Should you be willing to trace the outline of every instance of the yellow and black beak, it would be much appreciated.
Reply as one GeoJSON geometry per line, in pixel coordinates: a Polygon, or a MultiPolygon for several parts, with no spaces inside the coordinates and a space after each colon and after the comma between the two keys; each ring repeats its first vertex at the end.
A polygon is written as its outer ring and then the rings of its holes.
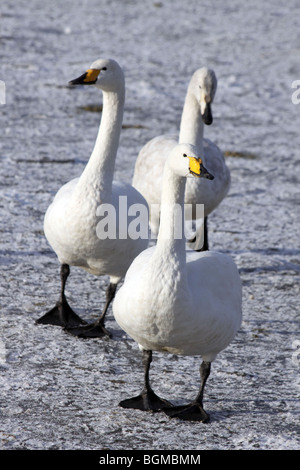
{"type": "Polygon", "coordinates": [[[190,174],[191,174],[199,178],[199,177],[203,177],[207,179],[212,180],[214,179],[214,176],[208,172],[208,170],[203,166],[202,161],[200,158],[198,159],[194,157],[188,157],[189,159],[189,170],[190,174]]]}
{"type": "Polygon", "coordinates": [[[92,69],[88,69],[84,74],[73,80],[69,82],[69,85],[91,85],[96,83],[98,75],[99,75],[100,71],[101,70],[92,69]]]}

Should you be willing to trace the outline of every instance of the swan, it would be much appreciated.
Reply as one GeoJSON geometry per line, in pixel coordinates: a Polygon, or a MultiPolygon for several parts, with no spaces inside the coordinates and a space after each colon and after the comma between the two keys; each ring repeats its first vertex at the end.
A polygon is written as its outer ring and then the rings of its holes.
{"type": "MultiPolygon", "coordinates": [[[[196,230],[192,230],[189,247],[195,250],[208,250],[208,240],[207,217],[220,203],[228,193],[230,186],[230,172],[225,162],[224,156],[220,149],[211,140],[203,138],[204,124],[209,125],[213,122],[212,105],[217,86],[217,79],[213,70],[203,67],[194,72],[188,87],[182,113],[179,135],[179,143],[189,143],[196,146],[205,166],[214,176],[214,181],[189,179],[186,184],[185,203],[190,205],[189,211],[186,210],[186,231],[188,240],[188,233],[191,229],[191,221],[195,221],[196,230]],[[196,211],[197,204],[204,204],[204,214],[200,214],[200,219],[196,211]]],[[[178,137],[173,135],[161,135],[152,139],[143,146],[138,155],[135,166],[132,184],[145,198],[149,204],[150,216],[149,222],[153,236],[157,237],[160,217],[160,208],[162,177],[165,159],[169,152],[178,142],[178,137]]]]}
{"type": "MultiPolygon", "coordinates": [[[[110,336],[104,325],[104,319],[109,306],[115,295],[117,286],[134,258],[148,246],[148,237],[109,237],[99,233],[99,216],[102,209],[114,209],[117,223],[119,214],[121,198],[125,198],[129,208],[136,204],[147,209],[147,203],[141,194],[129,184],[113,180],[115,163],[122,123],[125,94],[125,81],[123,71],[117,62],[111,59],[98,59],[92,63],[89,69],[81,76],[69,83],[73,85],[93,85],[103,91],[103,107],[100,125],[94,148],[87,164],[80,177],[73,179],[60,188],[46,212],[44,220],[44,230],[46,238],[56,254],[60,263],[61,291],[59,299],[54,308],[37,320],[38,324],[60,325],[72,334],[81,337],[93,337],[110,336]],[[69,305],[65,295],[65,285],[70,272],[70,266],[77,266],[97,276],[109,275],[109,284],[106,291],[106,301],[104,309],[95,323],[89,325],[77,315],[69,305]]],[[[148,228],[148,219],[143,221],[148,228]]],[[[141,211],[141,219],[145,212],[141,211]]]]}
{"type": "Polygon", "coordinates": [[[210,373],[211,363],[221,351],[227,347],[236,335],[242,321],[242,293],[240,277],[236,266],[231,257],[226,254],[213,251],[201,251],[187,250],[183,234],[184,224],[182,212],[184,203],[186,176],[203,177],[209,182],[213,177],[203,165],[196,147],[189,144],[178,144],[171,151],[167,158],[164,170],[161,204],[161,221],[156,245],[148,248],[136,257],[126,274],[124,281],[113,301],[113,314],[118,324],[131,338],[137,342],[141,350],[144,367],[144,387],[140,395],[120,401],[120,406],[148,411],[164,410],[169,416],[188,420],[208,422],[210,416],[203,408],[203,399],[204,387],[210,373]],[[200,367],[201,386],[198,395],[192,403],[178,407],[156,395],[150,385],[149,373],[153,350],[178,355],[203,357],[200,367]]]}

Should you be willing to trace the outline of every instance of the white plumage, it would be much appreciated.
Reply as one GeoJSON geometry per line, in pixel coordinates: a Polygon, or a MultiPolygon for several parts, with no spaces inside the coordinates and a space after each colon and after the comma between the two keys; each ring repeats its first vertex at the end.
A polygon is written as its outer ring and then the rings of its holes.
{"type": "MultiPolygon", "coordinates": [[[[185,203],[193,206],[192,219],[196,220],[196,204],[204,204],[204,224],[202,219],[196,221],[196,235],[191,238],[196,238],[188,245],[195,250],[208,249],[208,238],[206,224],[208,215],[217,207],[227,194],[230,186],[230,172],[225,162],[224,155],[216,145],[208,139],[203,138],[204,124],[210,125],[213,120],[211,107],[217,87],[217,81],[215,73],[211,70],[204,67],[195,71],[189,83],[182,114],[180,127],[179,138],[175,135],[164,135],[153,138],[141,149],[136,162],[132,184],[144,196],[148,203],[150,212],[150,225],[153,235],[157,235],[159,226],[162,177],[165,160],[171,149],[178,143],[189,143],[196,146],[198,152],[207,170],[214,175],[214,180],[210,182],[204,179],[189,179],[186,184],[185,203]]],[[[186,212],[186,220],[191,218],[191,212],[186,212]]]]}
{"type": "MultiPolygon", "coordinates": [[[[164,409],[170,415],[193,420],[208,421],[208,416],[202,406],[203,389],[210,370],[210,364],[221,350],[226,348],[235,336],[240,326],[242,317],[242,295],[240,278],[235,263],[228,255],[212,251],[201,252],[187,251],[184,237],[180,237],[184,222],[178,207],[183,208],[186,176],[190,175],[191,161],[186,155],[197,159],[197,149],[193,146],[181,144],[173,148],[165,164],[161,203],[161,218],[157,245],[142,252],[134,261],[127,272],[124,283],[117,293],[113,305],[113,312],[116,320],[122,329],[138,343],[143,352],[145,368],[145,387],[140,396],[120,402],[125,407],[152,410],[164,409]],[[201,367],[201,389],[194,403],[181,410],[155,395],[150,386],[149,372],[152,350],[184,355],[201,355],[203,360],[201,367]]],[[[210,173],[199,163],[198,175],[206,179],[208,184],[212,183],[210,173]]]]}
{"type": "Polygon", "coordinates": [[[104,317],[108,307],[115,294],[117,284],[124,276],[133,259],[148,246],[148,238],[118,238],[119,205],[120,197],[126,197],[128,207],[137,203],[147,206],[145,199],[130,184],[113,181],[115,162],[122,124],[125,95],[125,84],[123,71],[115,61],[110,59],[99,59],[93,63],[86,73],[71,82],[72,85],[94,85],[103,91],[103,108],[101,121],[95,145],[89,160],[81,176],[65,184],[58,192],[46,213],[44,221],[44,229],[46,237],[56,254],[61,265],[62,290],[60,298],[55,307],[37,321],[39,323],[61,325],[75,335],[93,337],[108,334],[104,326],[104,317]],[[75,314],[69,306],[64,294],[65,283],[69,274],[69,266],[78,266],[97,276],[108,275],[110,279],[105,308],[95,324],[88,325],[75,314]],[[116,212],[117,238],[103,237],[99,233],[99,209],[105,204],[112,206],[116,212]]]}

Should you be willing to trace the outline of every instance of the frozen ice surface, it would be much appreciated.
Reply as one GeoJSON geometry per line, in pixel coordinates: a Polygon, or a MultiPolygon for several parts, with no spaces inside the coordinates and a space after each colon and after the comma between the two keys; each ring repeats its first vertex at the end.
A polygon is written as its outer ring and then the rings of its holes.
{"type": "MultiPolygon", "coordinates": [[[[299,449],[299,384],[300,202],[300,163],[299,106],[292,103],[292,81],[299,79],[300,47],[299,1],[283,3],[278,0],[245,2],[154,0],[140,2],[127,0],[24,1],[1,0],[0,79],[6,83],[6,104],[0,106],[1,137],[0,142],[0,260],[1,266],[0,289],[1,302],[0,325],[0,449],[153,449],[157,450],[246,449],[299,449]],[[69,89],[66,83],[80,74],[98,57],[114,57],[124,68],[127,86],[124,123],[116,167],[116,178],[131,181],[135,159],[141,146],[152,137],[164,132],[177,132],[187,84],[195,69],[204,65],[214,68],[219,84],[213,108],[215,123],[205,129],[205,135],[215,141],[226,154],[233,178],[230,194],[209,219],[211,248],[230,253],[238,264],[243,284],[243,325],[234,342],[215,361],[206,389],[205,407],[212,417],[209,425],[176,421],[161,414],[150,414],[118,408],[118,401],[139,391],[143,379],[138,346],[117,327],[110,310],[107,325],[115,336],[109,341],[76,339],[65,334],[60,328],[36,326],[34,321],[56,302],[59,288],[59,265],[43,234],[43,216],[54,194],[63,183],[80,174],[92,150],[100,118],[101,93],[93,88],[69,89]]],[[[200,358],[184,358],[154,353],[152,376],[154,389],[167,399],[181,403],[194,398],[198,387],[200,358]]],[[[107,278],[98,279],[73,268],[67,286],[67,294],[72,306],[87,320],[95,319],[104,303],[107,278]]]]}

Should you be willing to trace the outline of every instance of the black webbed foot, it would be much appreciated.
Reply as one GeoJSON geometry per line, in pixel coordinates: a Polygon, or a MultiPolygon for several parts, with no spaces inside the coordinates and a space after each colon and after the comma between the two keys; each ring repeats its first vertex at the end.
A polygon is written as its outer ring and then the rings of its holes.
{"type": "Polygon", "coordinates": [[[111,333],[105,328],[104,323],[105,317],[110,304],[114,298],[117,286],[118,284],[110,283],[107,288],[106,293],[106,303],[103,311],[98,320],[90,324],[86,324],[82,326],[68,327],[64,329],[72,335],[82,338],[101,338],[106,337],[111,338],[111,333]]]}
{"type": "Polygon", "coordinates": [[[86,324],[86,322],[79,317],[72,309],[69,305],[67,300],[65,296],[65,285],[68,277],[70,273],[69,265],[62,263],[60,272],[61,284],[61,291],[59,299],[54,308],[53,308],[36,321],[36,324],[42,324],[58,326],[65,327],[73,327],[86,324]]]}
{"type": "Polygon", "coordinates": [[[101,338],[106,337],[111,338],[111,333],[102,325],[96,322],[97,323],[91,324],[86,324],[82,326],[68,327],[65,328],[65,331],[69,333],[74,336],[76,336],[82,338],[101,338]]]}
{"type": "Polygon", "coordinates": [[[162,409],[169,417],[174,418],[191,421],[197,421],[205,423],[208,423],[210,419],[209,415],[207,414],[199,403],[191,403],[190,405],[176,406],[169,408],[162,409]]]}
{"type": "Polygon", "coordinates": [[[144,391],[139,395],[122,401],[118,404],[124,408],[129,408],[138,409],[144,411],[151,411],[155,412],[172,407],[172,404],[166,400],[162,399],[156,395],[153,391],[144,391]]]}
{"type": "Polygon", "coordinates": [[[42,324],[58,326],[65,327],[73,327],[86,324],[86,322],[79,317],[71,308],[64,298],[64,301],[60,301],[49,311],[37,320],[36,321],[37,324],[42,324]]]}

